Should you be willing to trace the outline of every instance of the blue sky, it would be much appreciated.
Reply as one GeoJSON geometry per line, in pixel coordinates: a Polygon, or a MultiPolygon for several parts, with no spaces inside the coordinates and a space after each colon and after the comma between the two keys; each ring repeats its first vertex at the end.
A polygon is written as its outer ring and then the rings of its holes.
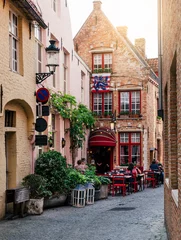
{"type": "MultiPolygon", "coordinates": [[[[148,58],[158,57],[158,47],[157,40],[158,36],[157,31],[157,0],[102,0],[102,9],[108,18],[114,26],[122,26],[126,25],[128,28],[128,36],[130,40],[134,43],[134,39],[142,37],[146,39],[146,54],[148,58]]],[[[77,33],[93,9],[93,0],[68,0],[68,5],[72,24],[72,28],[73,36],[77,33]]]]}

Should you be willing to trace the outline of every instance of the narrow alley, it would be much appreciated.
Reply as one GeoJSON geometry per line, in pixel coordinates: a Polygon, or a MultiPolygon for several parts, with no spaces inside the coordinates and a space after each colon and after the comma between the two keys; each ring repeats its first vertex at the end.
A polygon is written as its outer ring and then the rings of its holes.
{"type": "Polygon", "coordinates": [[[24,218],[13,220],[0,221],[0,240],[73,240],[118,240],[133,240],[167,240],[164,224],[164,213],[163,194],[164,188],[162,184],[160,187],[154,189],[152,188],[146,188],[144,191],[129,195],[125,197],[119,196],[114,197],[110,196],[105,200],[96,201],[93,205],[86,206],[85,208],[76,208],[69,206],[65,206],[53,209],[46,210],[41,216],[28,216],[24,218]]]}

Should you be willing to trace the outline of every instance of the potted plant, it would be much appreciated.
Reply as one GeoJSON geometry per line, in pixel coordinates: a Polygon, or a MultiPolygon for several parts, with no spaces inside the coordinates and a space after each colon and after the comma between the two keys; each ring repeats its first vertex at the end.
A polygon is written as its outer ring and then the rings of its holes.
{"type": "Polygon", "coordinates": [[[30,174],[23,178],[23,180],[22,185],[26,187],[30,190],[30,199],[26,204],[27,212],[30,214],[41,214],[43,213],[43,209],[44,197],[51,196],[51,192],[48,190],[47,189],[47,180],[42,176],[35,174],[30,174]]]}
{"type": "Polygon", "coordinates": [[[120,117],[126,116],[125,117],[127,118],[129,114],[129,111],[121,111],[120,113],[120,117]]]}
{"type": "Polygon", "coordinates": [[[92,183],[95,189],[95,201],[100,199],[100,191],[101,183],[98,176],[96,176],[96,167],[94,166],[89,166],[88,169],[86,169],[85,173],[84,173],[86,177],[87,181],[88,182],[92,183]]]}
{"type": "Polygon", "coordinates": [[[87,183],[87,179],[85,175],[73,168],[71,167],[73,166],[68,166],[66,179],[65,180],[65,184],[67,191],[68,195],[67,202],[68,205],[72,205],[72,190],[78,185],[85,185],[87,183]]]}
{"type": "Polygon", "coordinates": [[[103,176],[98,176],[100,183],[101,181],[100,192],[100,199],[104,199],[108,197],[108,187],[111,182],[112,181],[108,178],[103,176]]]}
{"type": "Polygon", "coordinates": [[[49,207],[53,207],[57,206],[62,205],[65,203],[67,196],[67,192],[68,192],[66,184],[67,168],[66,159],[59,152],[55,151],[49,151],[40,155],[36,161],[35,172],[35,173],[40,175],[47,179],[47,190],[51,192],[52,196],[50,197],[46,197],[44,200],[44,206],[45,208],[49,207]]]}

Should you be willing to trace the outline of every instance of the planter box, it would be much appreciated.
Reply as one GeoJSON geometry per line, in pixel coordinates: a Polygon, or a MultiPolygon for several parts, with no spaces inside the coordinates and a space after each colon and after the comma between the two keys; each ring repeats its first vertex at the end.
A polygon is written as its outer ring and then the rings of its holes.
{"type": "Polygon", "coordinates": [[[97,201],[101,199],[100,196],[100,189],[96,190],[95,188],[95,192],[94,201],[97,201]]]}
{"type": "Polygon", "coordinates": [[[42,199],[31,199],[26,202],[26,205],[27,213],[33,215],[39,215],[43,213],[43,208],[44,198],[40,198],[42,199]]]}
{"type": "Polygon", "coordinates": [[[44,208],[50,208],[57,207],[65,205],[66,199],[67,199],[67,195],[63,194],[60,195],[55,197],[47,198],[44,199],[44,208]]]}
{"type": "Polygon", "coordinates": [[[108,198],[108,185],[101,185],[100,192],[100,199],[104,199],[108,198]]]}

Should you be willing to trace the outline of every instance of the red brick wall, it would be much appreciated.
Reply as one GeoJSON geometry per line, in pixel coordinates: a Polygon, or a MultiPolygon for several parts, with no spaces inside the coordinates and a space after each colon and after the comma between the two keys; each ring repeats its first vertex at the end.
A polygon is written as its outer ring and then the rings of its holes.
{"type": "MultiPolygon", "coordinates": [[[[145,66],[130,47],[126,38],[126,27],[118,27],[119,31],[124,31],[123,36],[121,36],[117,30],[113,26],[105,15],[100,9],[101,3],[94,5],[94,9],[77,34],[74,39],[74,45],[77,52],[92,70],[92,51],[106,51],[106,49],[112,50],[113,58],[113,64],[112,68],[113,72],[111,75],[111,91],[113,91],[113,96],[114,110],[119,114],[119,91],[124,89],[141,90],[141,110],[142,118],[134,119],[123,119],[117,118],[117,126],[120,126],[117,131],[132,131],[136,130],[141,132],[142,136],[141,150],[142,164],[143,161],[147,162],[146,167],[150,166],[150,148],[157,147],[157,139],[156,141],[157,133],[157,96],[158,87],[151,83],[149,78],[150,74],[150,70],[149,67],[145,66]],[[149,127],[149,138],[146,134],[143,138],[143,129],[148,130],[149,127]],[[145,154],[143,150],[145,142],[147,143],[146,152],[145,154]],[[129,129],[128,124],[132,125],[129,129]]],[[[108,120],[101,118],[97,123],[97,127],[101,124],[109,127],[110,123],[110,119],[108,120]]],[[[117,164],[119,164],[118,147],[116,150],[116,156],[117,164]]],[[[116,132],[117,143],[117,147],[119,142],[119,136],[116,132]]],[[[92,104],[92,99],[90,101],[92,104]]]]}
{"type": "Polygon", "coordinates": [[[164,110],[164,145],[165,171],[165,175],[169,180],[169,187],[165,185],[165,220],[169,236],[171,240],[181,240],[181,209],[177,206],[173,200],[171,193],[172,189],[178,189],[179,194],[178,196],[178,206],[180,205],[181,176],[181,167],[180,163],[181,155],[181,112],[180,108],[181,104],[181,81],[180,83],[181,75],[180,69],[181,59],[181,50],[180,46],[181,30],[180,19],[181,9],[180,0],[169,1],[171,0],[163,0],[162,3],[162,35],[162,44],[163,54],[162,71],[164,110]]]}

